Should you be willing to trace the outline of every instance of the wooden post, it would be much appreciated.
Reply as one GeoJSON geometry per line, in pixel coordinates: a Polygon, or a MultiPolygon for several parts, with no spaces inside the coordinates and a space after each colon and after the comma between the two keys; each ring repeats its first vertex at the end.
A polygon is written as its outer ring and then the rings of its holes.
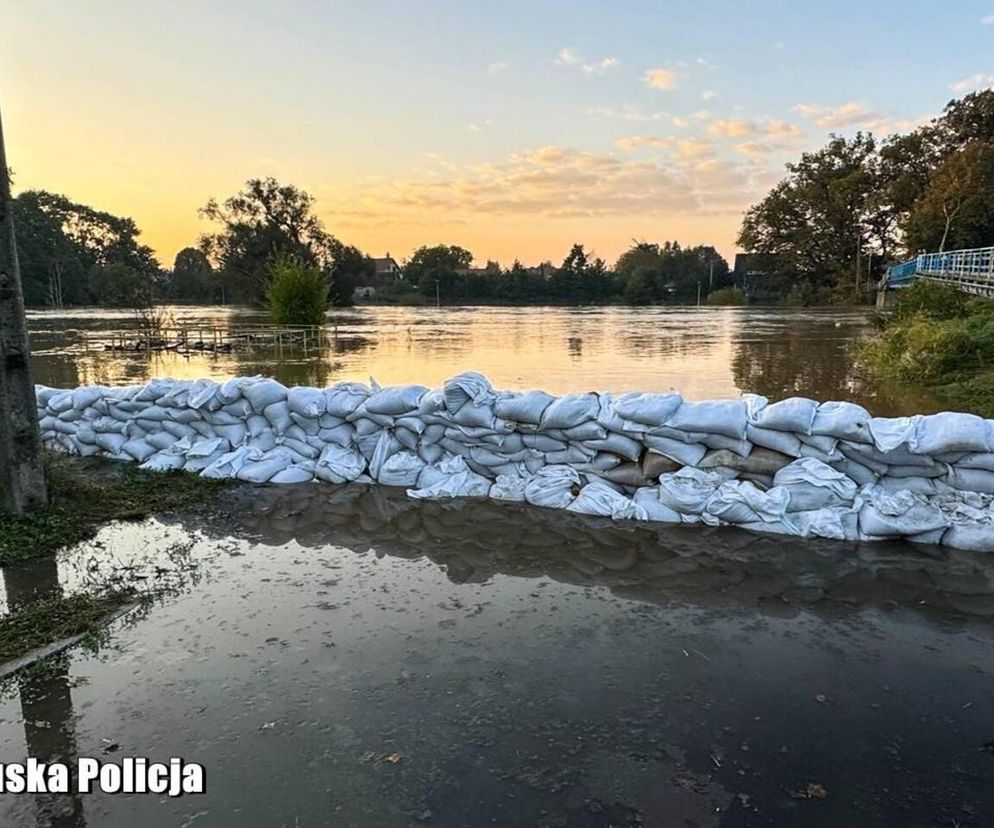
{"type": "Polygon", "coordinates": [[[0,510],[17,515],[48,502],[34,386],[30,371],[27,329],[14,232],[13,208],[2,128],[0,121],[0,468],[0,510]]]}

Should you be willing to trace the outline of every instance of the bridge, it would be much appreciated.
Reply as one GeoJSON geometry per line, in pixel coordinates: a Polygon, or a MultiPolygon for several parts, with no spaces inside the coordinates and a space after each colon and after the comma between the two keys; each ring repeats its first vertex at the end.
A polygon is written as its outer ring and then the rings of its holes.
{"type": "Polygon", "coordinates": [[[887,290],[904,288],[912,284],[916,279],[923,278],[948,284],[966,293],[987,297],[994,297],[994,247],[981,248],[922,254],[912,259],[891,267],[878,285],[878,305],[882,304],[887,290]]]}

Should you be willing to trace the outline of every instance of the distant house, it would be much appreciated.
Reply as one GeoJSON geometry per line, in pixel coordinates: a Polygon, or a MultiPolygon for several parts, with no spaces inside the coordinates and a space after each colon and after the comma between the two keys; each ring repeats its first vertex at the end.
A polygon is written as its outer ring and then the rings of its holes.
{"type": "Polygon", "coordinates": [[[737,253],[735,259],[734,268],[732,273],[734,285],[740,288],[755,298],[773,298],[779,296],[781,292],[781,286],[777,277],[776,260],[774,254],[762,253],[737,253]]]}
{"type": "Polygon", "coordinates": [[[536,266],[526,267],[525,269],[528,274],[540,277],[547,280],[557,273],[559,269],[553,265],[551,261],[546,261],[536,266]]]}
{"type": "Polygon", "coordinates": [[[403,273],[401,268],[393,257],[387,252],[384,258],[372,258],[375,268],[374,279],[377,284],[382,284],[388,282],[395,281],[403,278],[403,273]]]}

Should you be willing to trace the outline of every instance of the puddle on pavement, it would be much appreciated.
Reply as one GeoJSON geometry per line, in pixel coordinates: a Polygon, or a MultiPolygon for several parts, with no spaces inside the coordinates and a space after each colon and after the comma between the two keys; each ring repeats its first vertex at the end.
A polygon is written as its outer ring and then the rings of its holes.
{"type": "Polygon", "coordinates": [[[170,586],[142,621],[116,623],[109,645],[93,654],[77,650],[10,684],[0,708],[0,760],[100,755],[106,739],[120,745],[119,754],[198,761],[207,768],[208,794],[165,801],[152,796],[0,797],[0,823],[23,825],[247,825],[450,826],[507,825],[982,824],[994,803],[994,709],[989,705],[994,629],[994,557],[902,544],[849,545],[757,536],[729,529],[621,525],[522,506],[473,501],[417,502],[386,488],[313,486],[231,489],[217,510],[107,527],[92,541],[48,564],[5,571],[7,587],[22,595],[58,583],[68,592],[113,578],[170,586]]]}

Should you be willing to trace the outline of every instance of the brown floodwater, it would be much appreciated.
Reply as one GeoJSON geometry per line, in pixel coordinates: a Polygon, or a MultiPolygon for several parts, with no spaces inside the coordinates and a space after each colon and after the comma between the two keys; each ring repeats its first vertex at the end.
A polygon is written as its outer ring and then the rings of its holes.
{"type": "MultiPolygon", "coordinates": [[[[371,375],[382,384],[412,382],[433,386],[461,371],[478,370],[500,388],[541,388],[555,394],[587,390],[678,390],[690,399],[722,398],[750,391],[776,398],[795,395],[856,401],[882,416],[935,411],[939,404],[927,391],[877,382],[858,371],[854,351],[873,331],[870,311],[862,309],[818,309],[678,307],[629,308],[473,307],[417,308],[361,307],[329,314],[329,341],[319,353],[258,348],[222,354],[126,353],[104,350],[110,334],[133,325],[130,312],[101,309],[29,312],[29,325],[36,382],[61,387],[98,383],[112,385],[138,383],[152,377],[192,378],[267,374],[289,384],[326,385],[339,380],[367,381],[371,375]]],[[[266,320],[259,312],[243,308],[175,306],[169,309],[176,321],[206,329],[215,324],[254,325],[266,320]]]]}

